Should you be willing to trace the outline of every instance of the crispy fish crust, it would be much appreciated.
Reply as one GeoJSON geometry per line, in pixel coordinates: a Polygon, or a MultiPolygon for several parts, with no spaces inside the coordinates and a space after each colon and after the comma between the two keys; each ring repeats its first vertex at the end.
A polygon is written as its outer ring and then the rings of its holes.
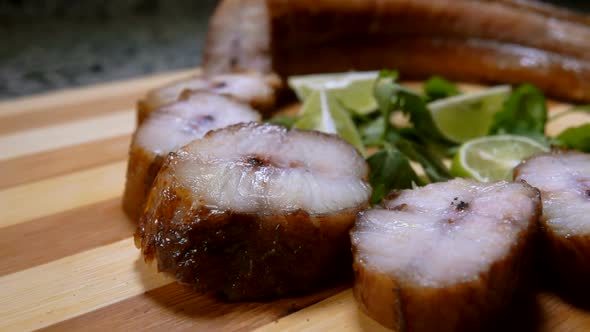
{"type": "Polygon", "coordinates": [[[587,297],[590,293],[589,282],[590,276],[590,154],[575,152],[554,151],[550,153],[535,156],[526,160],[517,167],[514,174],[516,180],[523,180],[540,190],[543,203],[543,215],[540,220],[542,239],[541,261],[551,277],[555,278],[558,284],[554,285],[568,292],[587,297]]]}

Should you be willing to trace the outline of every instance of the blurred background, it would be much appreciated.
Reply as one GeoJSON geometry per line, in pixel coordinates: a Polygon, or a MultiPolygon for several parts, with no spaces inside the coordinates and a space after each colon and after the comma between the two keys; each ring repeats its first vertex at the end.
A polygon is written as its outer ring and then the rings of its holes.
{"type": "Polygon", "coordinates": [[[83,85],[128,78],[155,73],[197,66],[200,62],[201,54],[209,17],[217,4],[216,0],[0,0],[0,99],[83,85]]]}
{"type": "MultiPolygon", "coordinates": [[[[0,0],[0,99],[4,99],[59,89],[115,80],[198,66],[201,61],[201,56],[208,20],[218,1],[214,0],[11,0],[0,0]]],[[[545,0],[552,3],[580,10],[590,10],[590,0],[577,1],[545,0]]]]}

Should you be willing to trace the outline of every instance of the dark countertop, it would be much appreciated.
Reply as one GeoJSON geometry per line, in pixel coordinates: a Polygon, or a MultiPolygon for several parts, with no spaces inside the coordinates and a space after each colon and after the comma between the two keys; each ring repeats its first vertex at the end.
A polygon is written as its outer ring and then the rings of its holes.
{"type": "Polygon", "coordinates": [[[216,4],[216,0],[179,1],[139,0],[101,1],[96,0],[72,1],[63,0],[31,1],[0,1],[0,33],[2,44],[0,48],[0,100],[59,89],[129,78],[161,72],[198,66],[201,61],[201,53],[206,33],[208,20],[216,4]]]}
{"type": "MultiPolygon", "coordinates": [[[[0,100],[59,89],[129,78],[161,72],[198,66],[201,61],[201,56],[208,20],[218,0],[43,0],[0,0],[0,33],[2,44],[0,48],[0,100]]],[[[590,8],[590,2],[551,0],[555,3],[585,9],[590,8]]]]}

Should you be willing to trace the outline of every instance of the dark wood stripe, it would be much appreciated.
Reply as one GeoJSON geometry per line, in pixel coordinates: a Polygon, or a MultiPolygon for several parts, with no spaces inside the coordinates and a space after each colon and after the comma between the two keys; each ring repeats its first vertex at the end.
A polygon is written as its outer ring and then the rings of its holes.
{"type": "Polygon", "coordinates": [[[0,255],[2,259],[0,266],[0,275],[4,275],[29,268],[100,246],[115,242],[130,237],[135,229],[135,224],[128,219],[122,211],[120,198],[116,198],[42,218],[28,222],[6,227],[0,229],[0,255]]]}
{"type": "Polygon", "coordinates": [[[349,286],[343,285],[303,297],[277,300],[272,302],[259,302],[225,303],[210,295],[199,295],[190,288],[174,283],[148,292],[68,320],[47,327],[42,331],[69,331],[73,330],[98,331],[247,331],[264,325],[336,294],[349,286]]]}
{"type": "Polygon", "coordinates": [[[9,115],[1,118],[0,125],[0,134],[6,134],[24,130],[37,128],[46,126],[63,124],[71,121],[80,120],[99,115],[103,115],[129,109],[133,109],[137,100],[141,97],[142,93],[137,93],[126,96],[115,98],[102,100],[98,102],[95,100],[91,102],[81,104],[71,105],[53,109],[50,111],[43,111],[31,112],[9,115]]]}
{"type": "Polygon", "coordinates": [[[0,189],[67,173],[73,172],[79,170],[126,159],[130,142],[130,134],[121,136],[59,149],[21,157],[0,161],[0,189]]]}

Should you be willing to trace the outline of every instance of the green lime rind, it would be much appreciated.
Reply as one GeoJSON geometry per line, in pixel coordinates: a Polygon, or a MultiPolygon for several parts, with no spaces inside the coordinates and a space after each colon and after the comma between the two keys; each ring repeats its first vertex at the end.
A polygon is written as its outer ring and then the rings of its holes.
{"type": "Polygon", "coordinates": [[[514,167],[518,165],[522,160],[539,153],[547,152],[548,148],[527,137],[515,135],[500,135],[496,136],[486,136],[474,139],[467,142],[462,145],[453,159],[450,170],[451,175],[462,177],[472,178],[482,182],[486,182],[502,180],[512,180],[514,167]]]}
{"type": "Polygon", "coordinates": [[[345,109],[360,115],[364,115],[377,110],[377,104],[373,94],[373,86],[379,72],[370,71],[372,72],[352,72],[328,74],[321,74],[297,76],[288,77],[288,84],[295,92],[300,101],[304,101],[315,91],[320,90],[324,90],[337,99],[345,109]]]}
{"type": "Polygon", "coordinates": [[[437,100],[428,104],[430,110],[435,124],[443,136],[450,141],[457,143],[463,143],[475,138],[484,136],[488,134],[495,114],[502,109],[504,103],[511,93],[511,86],[504,85],[490,88],[474,93],[464,94],[437,100]]]}

